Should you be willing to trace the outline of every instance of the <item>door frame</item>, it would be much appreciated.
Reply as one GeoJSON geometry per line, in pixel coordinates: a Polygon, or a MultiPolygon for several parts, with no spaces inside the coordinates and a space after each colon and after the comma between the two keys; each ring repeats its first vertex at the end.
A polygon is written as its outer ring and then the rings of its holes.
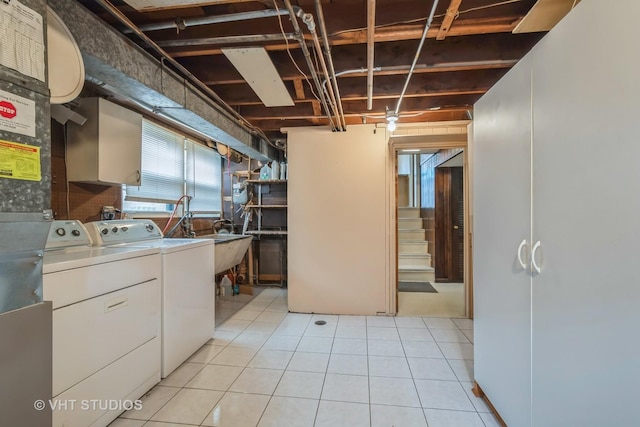
{"type": "MultiPolygon", "coordinates": [[[[464,242],[464,277],[465,313],[467,318],[473,319],[472,232],[471,179],[471,163],[472,153],[470,153],[471,126],[470,122],[452,122],[456,127],[463,127],[467,128],[466,138],[462,141],[451,141],[450,135],[444,134],[440,135],[428,134],[422,137],[412,136],[408,138],[392,136],[388,138],[389,162],[387,171],[389,187],[387,192],[389,196],[388,211],[389,249],[389,276],[387,294],[388,305],[387,310],[389,314],[397,314],[398,297],[397,293],[398,279],[398,261],[397,257],[398,249],[397,227],[398,223],[397,212],[397,155],[400,150],[421,148],[440,149],[462,148],[464,152],[463,174],[464,208],[464,223],[465,227],[464,242]]],[[[440,124],[440,126],[453,124],[449,122],[440,124]]]]}

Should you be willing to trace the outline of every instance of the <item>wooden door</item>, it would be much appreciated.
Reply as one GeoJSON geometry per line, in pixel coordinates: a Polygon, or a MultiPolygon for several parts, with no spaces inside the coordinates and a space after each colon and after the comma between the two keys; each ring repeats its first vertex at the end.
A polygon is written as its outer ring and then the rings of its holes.
{"type": "MultiPolygon", "coordinates": [[[[530,60],[526,56],[474,106],[473,159],[474,252],[473,256],[474,292],[474,374],[476,381],[509,426],[531,426],[531,276],[518,262],[517,252],[520,242],[530,240],[531,214],[531,84],[530,60]]],[[[522,248],[522,256],[526,258],[526,249],[522,248]]]]}
{"type": "Polygon", "coordinates": [[[452,225],[451,232],[450,278],[450,282],[459,283],[464,282],[464,185],[463,167],[451,167],[451,194],[450,198],[451,208],[451,221],[452,225]]]}
{"type": "Polygon", "coordinates": [[[410,207],[409,200],[409,175],[397,175],[397,207],[410,207]]]}
{"type": "Polygon", "coordinates": [[[463,167],[440,167],[435,169],[435,254],[434,259],[436,280],[440,282],[454,282],[461,283],[464,279],[464,205],[463,182],[463,167]]]}

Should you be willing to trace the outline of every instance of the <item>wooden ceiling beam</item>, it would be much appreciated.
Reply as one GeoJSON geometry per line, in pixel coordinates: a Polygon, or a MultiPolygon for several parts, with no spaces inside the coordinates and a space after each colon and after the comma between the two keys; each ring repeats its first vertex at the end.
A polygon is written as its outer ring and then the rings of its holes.
{"type": "MultiPolygon", "coordinates": [[[[229,104],[255,125],[270,133],[277,133],[281,127],[327,125],[328,120],[290,58],[287,47],[303,73],[310,74],[297,41],[283,42],[278,17],[264,17],[248,21],[189,26],[179,31],[172,29],[147,32],[148,36],[167,47],[167,51],[195,76],[210,86],[229,104]],[[258,40],[250,45],[264,46],[296,104],[291,107],[265,107],[255,93],[222,53],[222,48],[249,45],[251,40],[258,40]],[[188,44],[169,47],[171,41],[188,44]],[[279,37],[261,37],[275,34],[279,37]]],[[[428,39],[417,63],[418,67],[405,96],[400,123],[467,119],[467,113],[485,92],[539,41],[543,34],[511,34],[512,30],[538,0],[520,0],[516,2],[502,2],[499,7],[487,7],[493,0],[444,0],[439,3],[433,25],[427,35],[428,39]]],[[[364,11],[366,0],[322,1],[336,72],[350,72],[340,76],[338,81],[348,124],[384,122],[384,110],[397,100],[426,22],[428,9],[422,0],[376,0],[375,45],[375,66],[383,68],[375,73],[372,111],[366,109],[367,15],[364,11]]],[[[160,11],[139,12],[120,1],[117,5],[136,25],[173,21],[177,17],[201,16],[211,17],[273,8],[273,0],[224,0],[192,8],[171,8],[160,11]]],[[[103,17],[106,11],[91,0],[77,0],[103,17]]],[[[313,0],[296,0],[295,4],[306,12],[313,13],[313,0]]],[[[293,31],[289,17],[282,17],[282,29],[286,34],[293,31]]],[[[107,14],[106,19],[119,30],[123,26],[107,14]]],[[[133,42],[142,45],[136,35],[128,34],[133,42]]],[[[310,44],[309,34],[304,28],[304,36],[310,44]]]]}
{"type": "Polygon", "coordinates": [[[439,40],[444,40],[446,37],[452,25],[458,14],[460,5],[463,0],[451,0],[449,7],[447,9],[445,16],[441,25],[437,32],[436,39],[439,40]]]}
{"type": "MultiPolygon", "coordinates": [[[[325,116],[320,118],[298,119],[280,119],[254,120],[252,123],[266,132],[275,132],[286,127],[298,127],[307,126],[328,125],[328,121],[325,116]]],[[[451,109],[453,110],[425,112],[422,114],[411,117],[401,117],[398,123],[415,123],[426,122],[449,121],[468,120],[467,111],[470,109],[451,109]]],[[[365,123],[383,123],[387,121],[383,118],[363,117],[359,115],[351,115],[345,118],[347,125],[352,125],[365,123]]]]}
{"type": "MultiPolygon", "coordinates": [[[[397,25],[412,24],[423,30],[429,9],[423,0],[378,0],[376,6],[376,32],[397,25]]],[[[180,31],[180,38],[201,38],[228,35],[281,33],[278,17],[268,17],[241,22],[230,22],[204,25],[190,26],[180,31]]],[[[343,33],[347,30],[367,30],[367,16],[365,10],[365,0],[356,1],[342,0],[340,1],[323,1],[323,8],[327,31],[330,37],[343,33]]],[[[476,11],[462,10],[456,24],[468,19],[501,19],[505,17],[515,17],[516,21],[523,17],[537,0],[523,0],[504,4],[499,7],[482,9],[491,0],[465,0],[465,7],[476,11]]],[[[214,6],[206,8],[206,14],[211,16],[251,10],[273,9],[272,1],[241,4],[242,8],[234,6],[233,10],[214,6]]],[[[186,13],[194,13],[187,9],[176,9],[172,18],[156,16],[152,13],[136,14],[132,20],[137,26],[155,22],[172,21],[186,13]]],[[[174,39],[176,35],[175,29],[148,32],[156,40],[174,39]]],[[[436,12],[434,25],[437,35],[437,28],[446,11],[446,4],[442,1],[436,12]]],[[[306,12],[314,14],[313,2],[297,1],[297,5],[306,12]]],[[[284,32],[291,32],[293,28],[288,17],[281,17],[284,32]]],[[[94,9],[104,15],[104,8],[92,5],[94,9]]],[[[89,0],[79,0],[86,4],[95,2],[89,0]]]]}
{"type": "MultiPolygon", "coordinates": [[[[303,83],[302,78],[295,78],[293,80],[296,97],[296,99],[301,100],[305,99],[306,97],[304,90],[304,86],[303,83]]],[[[237,82],[240,83],[244,83],[242,82],[237,82]]],[[[205,83],[208,84],[212,84],[210,83],[205,83]]]]}
{"type": "MultiPolygon", "coordinates": [[[[451,37],[439,42],[428,41],[420,56],[418,65],[427,64],[431,66],[450,66],[455,67],[462,62],[471,64],[479,62],[496,61],[511,61],[522,57],[543,36],[540,34],[488,34],[476,36],[451,37]]],[[[200,80],[209,84],[238,82],[243,81],[242,77],[222,54],[208,57],[199,57],[181,58],[180,63],[194,73],[200,80]]],[[[376,66],[387,67],[410,64],[415,53],[415,41],[400,41],[396,42],[382,43],[376,45],[376,66]]],[[[336,72],[358,68],[364,68],[366,64],[366,44],[355,45],[333,46],[332,53],[336,72]]],[[[270,57],[284,80],[288,80],[301,77],[286,52],[270,52],[270,57]]],[[[298,50],[293,50],[292,55],[303,71],[307,72],[303,54],[298,50]]]]}
{"type": "MultiPolygon", "coordinates": [[[[443,73],[459,71],[485,70],[492,69],[508,69],[514,66],[518,60],[508,60],[492,62],[487,61],[486,63],[479,62],[475,64],[470,64],[435,66],[428,68],[416,68],[413,74],[432,73],[443,73]]],[[[401,75],[406,76],[408,69],[385,69],[374,72],[375,76],[380,76],[401,75]]],[[[237,79],[205,81],[202,82],[208,85],[218,85],[241,84],[246,83],[242,78],[237,79]]],[[[283,81],[293,81],[296,92],[296,97],[301,100],[306,98],[303,96],[298,98],[298,82],[303,88],[302,78],[286,75],[281,77],[283,81]]],[[[351,77],[361,77],[366,76],[366,71],[364,72],[355,72],[344,75],[338,77],[338,83],[342,78],[351,77]]]]}
{"type": "MultiPolygon", "coordinates": [[[[407,98],[403,104],[402,114],[412,114],[424,111],[432,111],[456,109],[463,108],[468,109],[478,100],[481,93],[460,95],[444,96],[419,97],[407,98]]],[[[246,118],[252,120],[258,120],[273,119],[285,117],[292,118],[305,118],[321,116],[318,102],[314,100],[313,102],[299,103],[292,107],[266,107],[262,105],[251,105],[238,107],[238,111],[246,118]]],[[[386,109],[389,105],[389,99],[374,99],[371,112],[366,110],[366,99],[361,100],[348,100],[342,103],[346,115],[358,115],[367,114],[384,116],[386,109]]]]}
{"type": "MultiPolygon", "coordinates": [[[[298,115],[294,114],[289,114],[285,116],[274,115],[268,116],[255,116],[245,115],[245,118],[252,122],[256,122],[272,120],[307,120],[314,121],[322,118],[311,114],[302,114],[298,115]]],[[[376,119],[385,120],[385,114],[372,111],[371,112],[345,113],[345,117],[356,118],[360,118],[361,122],[363,117],[370,119],[376,119]]],[[[439,110],[437,112],[442,113],[446,113],[455,111],[460,112],[460,111],[464,112],[473,108],[470,104],[467,106],[460,106],[446,107],[439,110]]],[[[415,116],[427,115],[432,111],[417,110],[415,111],[403,111],[400,117],[407,118],[412,118],[415,116]]]]}
{"type": "MultiPolygon", "coordinates": [[[[419,57],[417,63],[430,65],[467,62],[520,58],[534,46],[543,35],[533,33],[517,35],[526,37],[518,38],[512,34],[486,34],[473,36],[451,37],[439,42],[428,40],[425,44],[419,57]]],[[[376,66],[382,67],[411,64],[414,58],[416,45],[415,41],[406,40],[376,44],[376,66]]],[[[366,64],[366,45],[355,45],[335,46],[332,51],[335,67],[337,71],[354,68],[354,64],[366,64]]]]}
{"type": "MultiPolygon", "coordinates": [[[[406,96],[428,96],[434,94],[454,94],[469,93],[469,91],[485,91],[502,77],[508,69],[490,69],[434,74],[414,74],[406,92],[406,96]]],[[[230,105],[245,105],[261,102],[254,91],[247,85],[218,85],[211,88],[230,105]]],[[[405,79],[401,74],[391,76],[380,76],[376,78],[376,84],[374,88],[374,98],[382,98],[397,97],[405,79]]],[[[351,78],[341,78],[339,84],[342,100],[366,97],[366,77],[353,77],[351,78]]],[[[290,93],[294,93],[291,88],[290,93]]]]}
{"type": "MultiPolygon", "coordinates": [[[[411,80],[405,96],[410,97],[473,94],[486,91],[507,72],[507,68],[499,69],[464,71],[434,74],[415,74],[411,80]]],[[[218,85],[211,88],[231,106],[261,104],[260,100],[253,90],[247,85],[218,85]]],[[[394,76],[382,76],[376,77],[376,84],[373,91],[373,99],[386,99],[398,97],[404,82],[404,76],[398,75],[394,76]]],[[[341,96],[343,100],[357,100],[366,98],[366,77],[356,77],[354,78],[342,78],[339,82],[341,96]]],[[[291,88],[289,93],[294,93],[291,88]]]]}
{"type": "Polygon", "coordinates": [[[320,104],[317,100],[314,99],[312,102],[312,107],[314,116],[320,116],[322,115],[321,111],[320,104]]]}
{"type": "MultiPolygon", "coordinates": [[[[410,99],[414,98],[418,99],[423,98],[437,97],[458,96],[470,95],[471,96],[478,96],[478,98],[485,93],[486,93],[489,87],[482,88],[471,89],[465,90],[465,89],[427,93],[405,94],[405,99],[410,99]]],[[[242,108],[248,106],[265,106],[259,99],[230,104],[238,108],[242,108]]],[[[361,102],[366,100],[367,96],[363,94],[346,97],[342,97],[343,104],[349,102],[361,102]]],[[[389,94],[387,95],[374,95],[374,103],[378,100],[394,100],[398,98],[400,94],[389,94]]],[[[304,100],[296,100],[296,104],[311,103],[318,102],[313,98],[308,98],[304,100]]],[[[390,106],[391,101],[384,101],[390,106]]],[[[317,114],[321,114],[320,110],[317,114]]]]}
{"type": "MultiPolygon", "coordinates": [[[[325,119],[323,119],[323,117],[321,109],[320,102],[314,99],[312,102],[313,117],[311,118],[311,122],[315,125],[320,125],[324,123],[325,119]]],[[[328,119],[326,119],[326,123],[328,124],[328,119]]]]}
{"type": "MultiPolygon", "coordinates": [[[[435,97],[469,95],[481,95],[487,92],[490,87],[484,87],[485,88],[451,90],[449,91],[440,91],[428,93],[423,93],[405,94],[404,98],[408,99],[412,98],[435,97]]],[[[400,94],[390,94],[388,95],[382,95],[374,96],[374,100],[382,100],[397,99],[400,94]]],[[[365,100],[366,96],[350,96],[352,97],[343,98],[343,101],[358,101],[365,100]]]]}
{"type": "MultiPolygon", "coordinates": [[[[449,30],[449,36],[465,36],[481,34],[510,33],[515,27],[521,16],[509,16],[498,18],[488,18],[456,21],[456,25],[449,30]]],[[[395,26],[376,29],[374,39],[376,43],[407,40],[416,40],[420,38],[423,30],[423,26],[407,24],[403,24],[395,26]]],[[[166,51],[176,58],[205,56],[222,54],[221,46],[212,46],[200,45],[199,38],[193,38],[193,46],[175,47],[167,47],[166,51]]],[[[332,46],[366,43],[366,30],[362,29],[346,31],[330,36],[332,46]]],[[[288,46],[284,43],[263,43],[262,46],[268,51],[284,51],[288,46]]],[[[431,29],[428,33],[427,38],[436,38],[438,29],[431,29]]],[[[300,46],[296,43],[289,43],[289,49],[297,50],[300,46]]],[[[171,39],[182,39],[174,35],[171,39]]]]}
{"type": "MultiPolygon", "coordinates": [[[[426,97],[411,97],[404,100],[402,106],[402,112],[411,112],[441,109],[456,106],[468,106],[472,105],[481,97],[482,93],[475,93],[473,94],[463,94],[437,95],[426,97]]],[[[350,99],[343,102],[343,108],[345,112],[354,113],[365,111],[365,100],[354,100],[350,99]]],[[[388,99],[379,98],[373,101],[373,112],[385,113],[387,107],[391,107],[388,99]]]]}

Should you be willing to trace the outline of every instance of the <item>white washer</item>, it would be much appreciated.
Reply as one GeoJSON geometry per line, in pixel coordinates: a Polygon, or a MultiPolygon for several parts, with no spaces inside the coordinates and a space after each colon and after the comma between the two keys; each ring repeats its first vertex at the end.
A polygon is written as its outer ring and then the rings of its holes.
{"type": "Polygon", "coordinates": [[[44,254],[43,277],[43,300],[53,301],[53,402],[62,402],[65,406],[53,408],[53,426],[106,426],[128,407],[120,405],[109,405],[109,401],[135,401],[160,381],[160,288],[161,260],[158,248],[108,248],[92,247],[90,239],[80,221],[53,221],[44,254]]]}
{"type": "Polygon", "coordinates": [[[166,377],[203,345],[213,337],[215,329],[215,304],[214,241],[210,239],[185,239],[163,238],[161,230],[152,220],[112,220],[87,223],[87,229],[95,244],[112,247],[142,247],[157,248],[161,251],[162,266],[161,291],[162,297],[162,323],[161,334],[162,338],[161,377],[166,377]]]}

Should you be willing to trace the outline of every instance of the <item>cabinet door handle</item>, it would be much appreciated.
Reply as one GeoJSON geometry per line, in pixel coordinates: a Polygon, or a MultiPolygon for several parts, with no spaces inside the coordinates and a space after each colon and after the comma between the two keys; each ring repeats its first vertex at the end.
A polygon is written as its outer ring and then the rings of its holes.
{"type": "Polygon", "coordinates": [[[141,175],[140,170],[136,170],[136,182],[138,182],[138,184],[141,180],[141,175]]]}
{"type": "Polygon", "coordinates": [[[536,253],[538,249],[539,249],[541,245],[541,241],[537,241],[532,250],[531,257],[531,261],[533,269],[539,274],[541,273],[541,268],[536,262],[536,253]]]}
{"type": "Polygon", "coordinates": [[[526,239],[523,239],[518,248],[517,253],[518,261],[524,271],[525,269],[526,271],[527,267],[525,263],[522,258],[522,249],[525,247],[526,243],[526,239]]]}

